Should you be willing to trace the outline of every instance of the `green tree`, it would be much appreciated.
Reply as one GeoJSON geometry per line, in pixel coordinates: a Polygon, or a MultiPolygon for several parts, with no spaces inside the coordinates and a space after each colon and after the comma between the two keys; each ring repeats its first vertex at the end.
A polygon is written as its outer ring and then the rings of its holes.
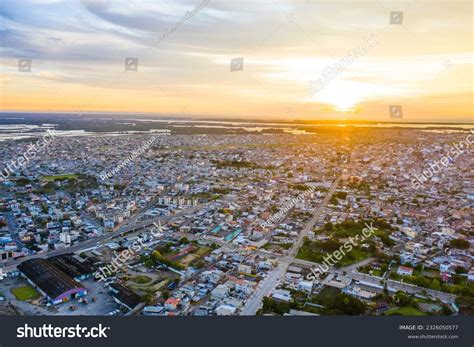
{"type": "Polygon", "coordinates": [[[454,239],[450,241],[450,246],[454,248],[461,249],[467,249],[470,247],[470,243],[466,240],[462,239],[454,239]]]}

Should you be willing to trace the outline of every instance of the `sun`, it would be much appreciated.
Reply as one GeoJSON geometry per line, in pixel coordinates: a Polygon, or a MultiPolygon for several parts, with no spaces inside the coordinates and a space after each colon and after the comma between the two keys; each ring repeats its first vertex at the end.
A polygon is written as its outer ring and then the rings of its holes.
{"type": "Polygon", "coordinates": [[[334,102],[333,104],[336,111],[345,112],[350,112],[354,111],[354,106],[356,105],[357,101],[358,100],[352,100],[345,98],[345,99],[334,102]]]}
{"type": "Polygon", "coordinates": [[[334,109],[341,112],[346,112],[353,111],[356,104],[360,101],[360,97],[358,92],[354,85],[351,86],[351,83],[337,83],[337,82],[332,85],[330,84],[317,93],[314,97],[315,101],[333,105],[334,109]]]}

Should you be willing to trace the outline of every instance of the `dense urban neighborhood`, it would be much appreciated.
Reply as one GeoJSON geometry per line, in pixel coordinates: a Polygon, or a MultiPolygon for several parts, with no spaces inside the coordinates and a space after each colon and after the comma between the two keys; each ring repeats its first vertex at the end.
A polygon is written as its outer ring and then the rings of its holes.
{"type": "Polygon", "coordinates": [[[274,128],[261,131],[242,131],[236,134],[170,130],[55,136],[45,148],[28,157],[28,149],[35,138],[7,139],[1,142],[0,153],[4,167],[9,166],[0,179],[0,315],[189,315],[204,316],[241,315],[405,315],[412,316],[474,314],[474,269],[473,265],[474,231],[474,184],[472,147],[459,147],[448,163],[435,170],[429,165],[447,154],[455,143],[470,143],[468,129],[455,131],[405,128],[331,127],[305,127],[296,133],[274,128]],[[23,153],[29,158],[20,163],[23,153]]]}

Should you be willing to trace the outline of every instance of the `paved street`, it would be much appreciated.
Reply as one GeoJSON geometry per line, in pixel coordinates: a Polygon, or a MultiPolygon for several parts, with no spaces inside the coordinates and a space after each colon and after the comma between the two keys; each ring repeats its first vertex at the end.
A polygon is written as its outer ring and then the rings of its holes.
{"type": "MultiPolygon", "coordinates": [[[[291,249],[289,250],[288,255],[283,256],[278,254],[258,250],[252,251],[263,256],[273,256],[278,258],[278,264],[276,268],[271,271],[259,286],[253,295],[247,302],[242,311],[241,315],[254,315],[261,306],[263,297],[268,296],[278,283],[285,275],[288,265],[292,263],[310,267],[319,265],[307,260],[296,259],[295,256],[302,244],[305,236],[314,228],[315,223],[324,216],[325,207],[337,189],[339,178],[332,185],[328,192],[319,206],[315,209],[312,217],[305,225],[291,249]]],[[[44,253],[33,255],[2,263],[5,272],[15,268],[20,263],[28,259],[61,255],[66,253],[79,252],[94,247],[99,244],[104,244],[115,237],[147,227],[151,226],[155,221],[166,221],[178,217],[191,214],[205,207],[203,206],[197,206],[172,215],[136,222],[142,214],[155,204],[151,202],[133,217],[134,224],[129,222],[125,225],[121,226],[117,230],[68,248],[54,250],[44,253]]],[[[390,290],[401,290],[411,294],[420,294],[424,291],[433,297],[446,302],[455,300],[455,296],[450,294],[418,287],[407,284],[402,284],[391,280],[387,280],[390,290]]],[[[328,271],[336,274],[344,271],[354,280],[380,286],[380,278],[355,272],[356,268],[368,264],[374,259],[370,258],[344,268],[338,269],[333,268],[328,271]]],[[[16,242],[20,242],[16,230],[14,218],[10,214],[6,214],[6,218],[12,235],[16,242]]],[[[237,246],[218,242],[222,246],[223,244],[227,248],[239,249],[237,246]]],[[[183,235],[191,239],[199,239],[192,235],[183,235]]],[[[202,240],[206,240],[203,236],[202,240]]]]}
{"type": "Polygon", "coordinates": [[[65,248],[28,256],[2,263],[2,268],[4,272],[10,271],[19,264],[24,261],[29,259],[50,257],[52,256],[56,256],[68,253],[79,252],[91,248],[100,243],[114,238],[118,236],[135,230],[153,225],[153,222],[161,221],[165,221],[191,213],[203,208],[203,206],[197,206],[169,216],[159,217],[136,223],[137,224],[122,227],[117,230],[84,242],[65,248]]]}
{"type": "Polygon", "coordinates": [[[16,221],[14,217],[11,212],[9,212],[4,214],[9,230],[11,236],[13,240],[16,244],[19,250],[23,248],[23,244],[20,239],[18,235],[18,226],[16,221]]]}
{"type": "Polygon", "coordinates": [[[314,226],[319,219],[322,218],[325,211],[326,206],[337,188],[338,184],[340,178],[338,178],[332,183],[331,187],[321,203],[315,210],[311,219],[307,222],[305,226],[299,234],[297,241],[293,245],[288,254],[293,257],[296,255],[299,249],[303,243],[304,239],[307,235],[314,227],[314,226]]]}
{"type": "Polygon", "coordinates": [[[294,257],[303,243],[304,238],[313,228],[315,224],[323,215],[327,204],[336,190],[338,184],[339,178],[332,184],[330,189],[319,206],[315,209],[311,218],[306,224],[300,233],[297,240],[289,251],[289,257],[284,257],[279,259],[279,265],[268,274],[264,281],[256,291],[252,297],[248,300],[241,313],[241,315],[254,315],[259,308],[264,297],[269,295],[271,291],[283,277],[290,262],[286,260],[295,261],[294,257]]]}
{"type": "Polygon", "coordinates": [[[284,276],[288,266],[288,264],[284,262],[280,262],[278,266],[269,273],[262,283],[259,284],[259,287],[254,293],[248,300],[241,313],[241,315],[245,315],[250,316],[255,315],[259,308],[261,307],[263,298],[269,295],[280,279],[284,276]]]}

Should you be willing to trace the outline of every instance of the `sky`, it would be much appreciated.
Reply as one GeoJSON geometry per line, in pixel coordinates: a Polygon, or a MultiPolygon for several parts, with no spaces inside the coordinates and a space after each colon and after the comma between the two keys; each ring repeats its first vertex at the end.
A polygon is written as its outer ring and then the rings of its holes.
{"type": "Polygon", "coordinates": [[[473,122],[473,4],[469,1],[405,0],[331,1],[169,0],[112,0],[1,0],[0,5],[1,56],[0,63],[0,111],[136,112],[203,117],[230,117],[298,120],[302,119],[452,122],[473,122]],[[231,60],[243,57],[242,66],[231,72],[231,60]],[[390,111],[392,105],[398,105],[402,118],[394,118],[390,111]],[[126,58],[137,58],[138,65],[125,65],[126,58]],[[24,61],[20,72],[19,59],[31,59],[31,65],[24,61]]]}

